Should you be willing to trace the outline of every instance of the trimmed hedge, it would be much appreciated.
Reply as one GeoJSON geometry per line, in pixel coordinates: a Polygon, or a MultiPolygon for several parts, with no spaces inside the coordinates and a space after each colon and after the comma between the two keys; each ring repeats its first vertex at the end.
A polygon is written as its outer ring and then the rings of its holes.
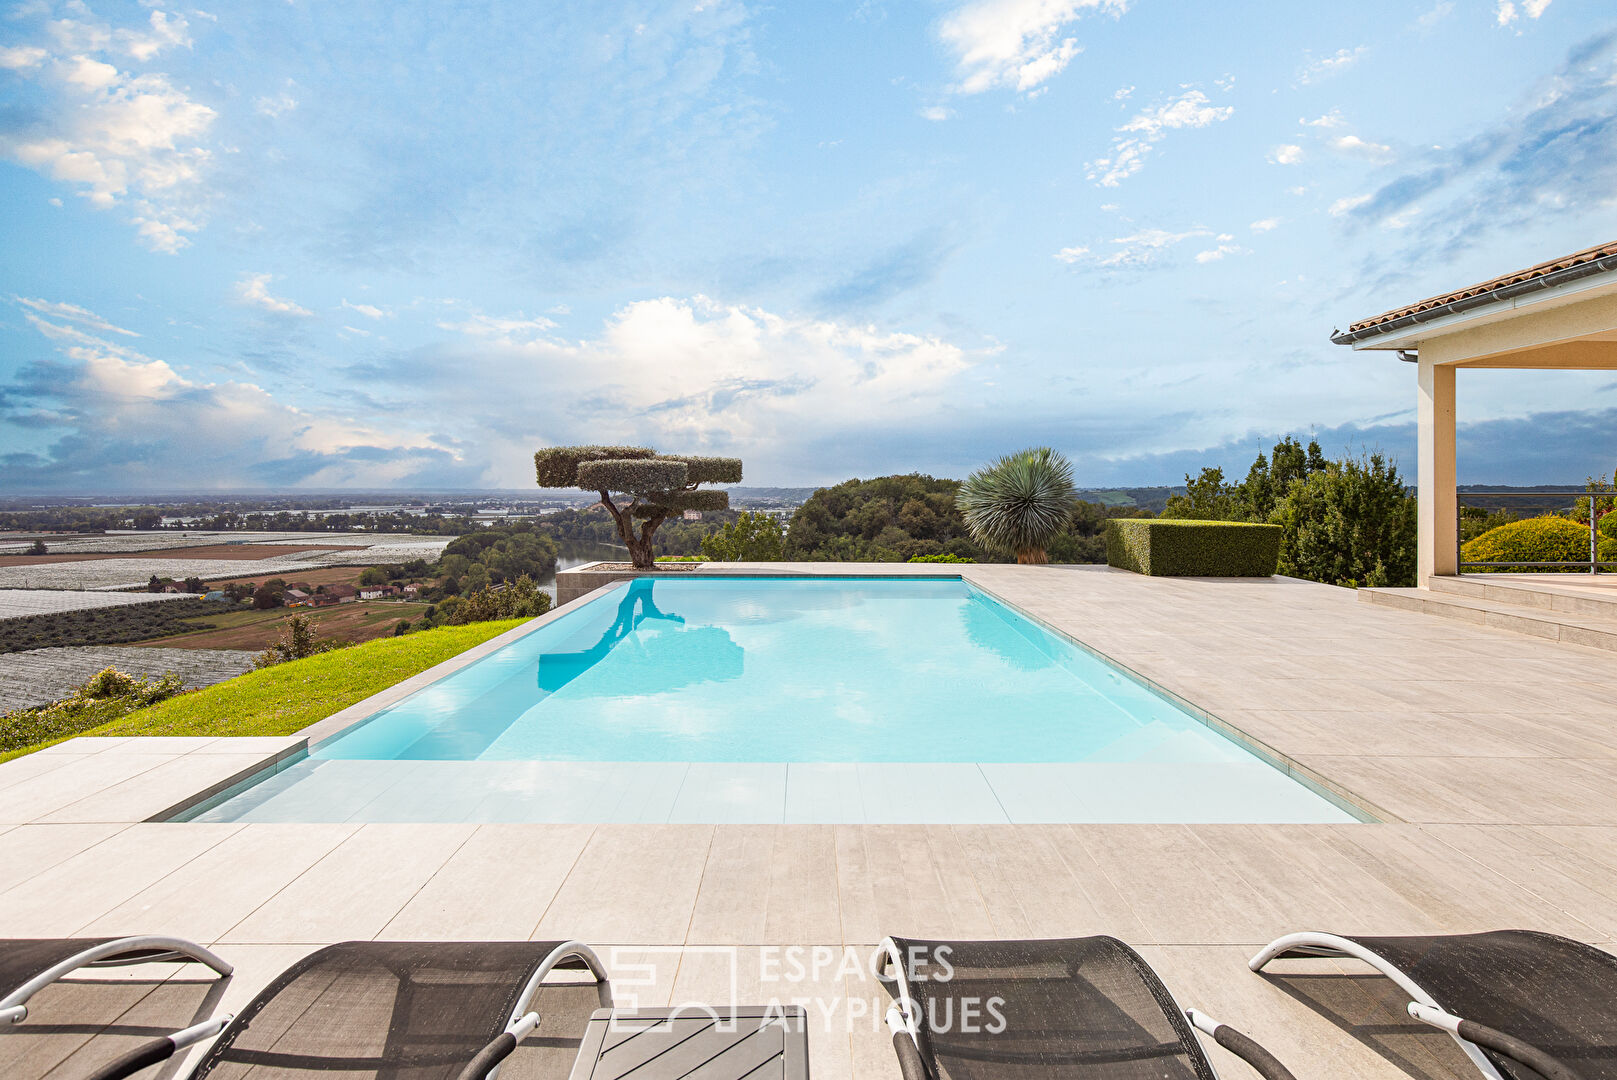
{"type": "Polygon", "coordinates": [[[610,459],[581,462],[576,470],[576,482],[580,487],[605,491],[638,494],[678,489],[687,482],[688,468],[682,461],[666,458],[649,458],[645,459],[610,459]]]}
{"type": "Polygon", "coordinates": [[[1271,577],[1277,568],[1283,529],[1277,525],[1215,521],[1159,519],[1111,519],[1107,524],[1107,561],[1110,566],[1152,576],[1271,577]]]}
{"type": "Polygon", "coordinates": [[[585,461],[644,459],[656,457],[655,451],[645,447],[619,446],[596,446],[553,447],[538,451],[535,455],[537,486],[548,488],[563,488],[577,486],[577,467],[585,461]]]}
{"type": "MultiPolygon", "coordinates": [[[[1564,517],[1547,515],[1517,521],[1495,528],[1465,543],[1460,550],[1463,562],[1586,562],[1589,554],[1589,525],[1564,517]]],[[[1599,542],[1599,557],[1603,560],[1617,560],[1617,541],[1603,536],[1599,542]]],[[[1522,572],[1524,568],[1502,567],[1466,567],[1464,572],[1522,572]]],[[[1577,567],[1537,569],[1554,572],[1579,572],[1577,567]]],[[[1600,522],[1603,533],[1606,518],[1600,522]]]]}
{"type": "Polygon", "coordinates": [[[682,461],[688,469],[686,483],[706,483],[737,484],[741,482],[743,473],[743,462],[740,458],[682,455],[661,455],[672,460],[682,461]]]}

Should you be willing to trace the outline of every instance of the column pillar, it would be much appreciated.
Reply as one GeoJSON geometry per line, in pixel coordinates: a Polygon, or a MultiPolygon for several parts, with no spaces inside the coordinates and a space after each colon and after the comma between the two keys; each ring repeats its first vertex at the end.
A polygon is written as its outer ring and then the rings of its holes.
{"type": "Polygon", "coordinates": [[[1418,449],[1417,472],[1418,502],[1418,586],[1428,587],[1432,576],[1457,574],[1457,539],[1455,367],[1440,365],[1422,355],[1418,365],[1418,449]]]}

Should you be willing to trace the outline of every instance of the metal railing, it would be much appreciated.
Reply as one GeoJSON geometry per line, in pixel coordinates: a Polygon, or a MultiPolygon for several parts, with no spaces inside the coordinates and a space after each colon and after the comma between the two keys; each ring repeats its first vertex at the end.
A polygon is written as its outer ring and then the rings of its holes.
{"type": "Polygon", "coordinates": [[[1456,529],[1456,564],[1459,571],[1469,568],[1504,567],[1549,568],[1585,568],[1589,574],[1598,574],[1602,568],[1617,568],[1617,562],[1598,560],[1599,535],[1598,528],[1599,516],[1594,511],[1596,498],[1617,496],[1617,492],[1590,492],[1586,490],[1488,491],[1457,492],[1456,529]],[[1566,497],[1591,499],[1589,529],[1589,559],[1582,561],[1549,561],[1517,562],[1502,561],[1468,562],[1463,559],[1463,500],[1468,497],[1557,499],[1566,497]]]}

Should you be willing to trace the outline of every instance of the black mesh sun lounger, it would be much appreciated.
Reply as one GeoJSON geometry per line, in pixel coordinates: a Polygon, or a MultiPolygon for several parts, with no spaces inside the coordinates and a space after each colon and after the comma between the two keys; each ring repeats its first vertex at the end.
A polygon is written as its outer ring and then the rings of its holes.
{"type": "Polygon", "coordinates": [[[1195,1011],[1183,1012],[1153,969],[1136,951],[1115,938],[1101,936],[1071,939],[986,941],[884,940],[877,958],[877,970],[896,1000],[886,1017],[905,1080],[1216,1080],[1215,1068],[1196,1038],[1193,1026],[1248,1062],[1265,1080],[1292,1080],[1292,1074],[1253,1040],[1195,1011]]]}
{"type": "Polygon", "coordinates": [[[1343,936],[1314,932],[1290,934],[1271,943],[1249,962],[1257,972],[1273,960],[1290,956],[1338,956],[1359,959],[1386,975],[1410,996],[1409,1015],[1449,1033],[1488,1080],[1617,1080],[1617,957],[1588,945],[1551,934],[1519,929],[1474,934],[1431,936],[1343,936]]]}
{"type": "Polygon", "coordinates": [[[80,969],[119,966],[152,962],[201,962],[223,976],[231,974],[232,966],[201,946],[183,939],[159,936],[132,936],[117,938],[0,939],[0,1005],[0,1023],[20,1024],[28,1015],[27,1002],[42,989],[80,969]]]}
{"type": "MultiPolygon", "coordinates": [[[[579,942],[347,942],[321,949],[288,968],[234,1018],[188,1076],[193,1080],[307,1080],[328,1073],[350,1080],[407,1078],[411,1080],[482,1080],[523,1043],[524,1053],[501,1072],[501,1080],[567,1076],[592,1011],[612,1005],[608,978],[595,953],[579,942]],[[556,968],[587,969],[595,978],[589,982],[544,982],[556,968]]],[[[176,1048],[160,1038],[97,1074],[94,1080],[118,1080],[171,1057],[176,1048]]]]}
{"type": "MultiPolygon", "coordinates": [[[[105,938],[0,939],[0,1026],[22,1025],[29,1017],[29,1002],[34,996],[82,970],[179,961],[204,965],[222,977],[230,975],[233,967],[204,947],[185,939],[154,935],[105,938]]],[[[120,1028],[120,1014],[108,1015],[98,1007],[103,1001],[93,994],[88,998],[68,999],[67,1009],[72,1016],[71,1027],[46,1022],[42,1037],[48,1039],[75,1032],[82,1043],[90,1041],[98,1029],[103,1036],[120,1028]]],[[[219,1033],[224,1020],[209,1020],[163,1037],[179,1048],[219,1033]]],[[[125,984],[104,986],[119,1013],[129,1006],[128,998],[120,992],[125,984]]],[[[21,1067],[15,1046],[0,1051],[15,1067],[21,1067]]],[[[35,1061],[36,1068],[50,1068],[50,1061],[35,1061]]],[[[149,1038],[151,1031],[139,1031],[139,1036],[149,1038]]],[[[123,1030],[121,1038],[137,1033],[123,1030]]],[[[65,1003],[58,1001],[58,1013],[65,1003]]]]}

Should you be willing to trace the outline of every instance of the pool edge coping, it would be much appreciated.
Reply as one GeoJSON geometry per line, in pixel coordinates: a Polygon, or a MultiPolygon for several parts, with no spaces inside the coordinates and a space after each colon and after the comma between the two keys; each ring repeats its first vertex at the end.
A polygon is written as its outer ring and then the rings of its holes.
{"type": "Polygon", "coordinates": [[[1358,819],[1361,824],[1402,824],[1403,819],[1362,797],[1208,710],[1038,616],[1009,601],[981,582],[962,575],[961,580],[1053,635],[1071,644],[1140,685],[1149,692],[1188,714],[1192,718],[1224,736],[1317,795],[1358,819]]]}
{"type": "MultiPolygon", "coordinates": [[[[956,580],[981,592],[1039,628],[1076,647],[1233,742],[1322,799],[1365,824],[1399,823],[1403,820],[1202,707],[1004,597],[974,577],[968,577],[966,569],[938,571],[935,564],[898,571],[899,563],[877,571],[848,574],[758,570],[755,563],[746,568],[682,571],[678,580],[745,577],[799,579],[810,577],[849,580],[956,580]]],[[[147,821],[184,821],[235,788],[245,789],[265,773],[278,772],[306,756],[315,747],[364,722],[386,708],[641,577],[655,576],[655,570],[605,583],[545,613],[351,705],[293,734],[302,738],[227,779],[183,799],[147,821]]]]}

